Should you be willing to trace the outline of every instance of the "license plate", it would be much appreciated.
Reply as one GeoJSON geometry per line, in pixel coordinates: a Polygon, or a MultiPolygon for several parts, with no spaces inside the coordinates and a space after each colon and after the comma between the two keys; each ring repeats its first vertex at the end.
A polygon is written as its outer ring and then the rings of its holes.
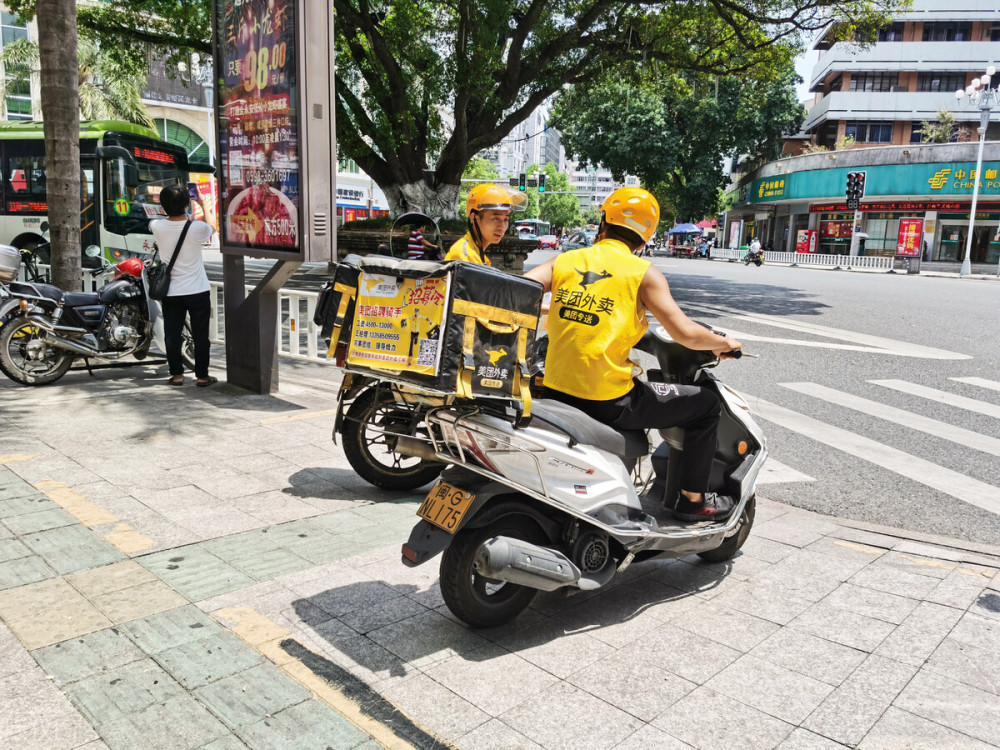
{"type": "Polygon", "coordinates": [[[429,522],[453,534],[475,498],[475,494],[441,481],[439,481],[428,494],[417,511],[418,515],[429,522]]]}

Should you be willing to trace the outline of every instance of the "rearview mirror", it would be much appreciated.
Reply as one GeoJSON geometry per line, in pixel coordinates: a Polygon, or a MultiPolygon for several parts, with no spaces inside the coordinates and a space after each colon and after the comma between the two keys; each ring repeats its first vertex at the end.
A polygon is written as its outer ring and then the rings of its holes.
{"type": "Polygon", "coordinates": [[[91,245],[86,248],[84,252],[87,257],[96,258],[101,256],[101,250],[99,246],[95,245],[91,245]]]}
{"type": "Polygon", "coordinates": [[[127,187],[138,187],[139,183],[139,174],[136,165],[126,163],[125,166],[124,173],[125,183],[127,187]]]}

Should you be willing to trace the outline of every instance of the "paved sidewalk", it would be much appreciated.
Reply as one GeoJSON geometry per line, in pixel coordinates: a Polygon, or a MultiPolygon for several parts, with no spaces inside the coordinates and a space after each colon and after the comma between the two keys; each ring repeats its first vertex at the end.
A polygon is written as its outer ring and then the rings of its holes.
{"type": "Polygon", "coordinates": [[[439,596],[436,562],[413,570],[399,564],[399,547],[412,525],[419,495],[381,492],[358,479],[330,439],[337,379],[326,367],[282,362],[280,395],[255,397],[221,384],[209,389],[166,387],[163,366],[71,373],[55,386],[33,389],[0,382],[0,748],[168,748],[503,748],[565,750],[580,748],[1000,748],[1000,550],[849,525],[761,499],[756,524],[742,554],[729,564],[706,564],[697,558],[632,565],[610,590],[577,596],[545,595],[511,626],[474,632],[451,619],[439,596]]]}

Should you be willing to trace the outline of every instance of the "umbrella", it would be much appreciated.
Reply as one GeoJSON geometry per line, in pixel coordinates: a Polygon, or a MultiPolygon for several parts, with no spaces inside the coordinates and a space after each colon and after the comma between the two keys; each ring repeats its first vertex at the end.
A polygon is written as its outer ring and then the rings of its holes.
{"type": "Polygon", "coordinates": [[[683,224],[678,224],[667,233],[670,235],[693,234],[700,234],[704,231],[695,224],[687,223],[683,224]]]}
{"type": "Polygon", "coordinates": [[[717,221],[713,219],[704,219],[696,225],[704,229],[713,228],[717,227],[717,221]]]}

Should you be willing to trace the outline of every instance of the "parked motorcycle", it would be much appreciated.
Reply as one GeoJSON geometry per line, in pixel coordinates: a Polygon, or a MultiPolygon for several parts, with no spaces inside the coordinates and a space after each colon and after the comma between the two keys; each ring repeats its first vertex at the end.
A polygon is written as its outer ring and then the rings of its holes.
{"type": "MultiPolygon", "coordinates": [[[[163,329],[159,303],[149,298],[145,272],[148,261],[132,258],[91,270],[93,277],[113,271],[115,277],[95,293],[68,292],[46,283],[12,282],[7,286],[8,298],[0,311],[0,371],[16,382],[26,385],[42,385],[55,382],[67,372],[75,358],[82,358],[90,365],[90,360],[117,361],[129,356],[143,360],[153,346],[163,352],[163,329]]],[[[182,349],[185,366],[194,370],[193,337],[186,327],[182,349]]],[[[88,257],[99,258],[100,250],[96,246],[87,249],[88,257]]]]}
{"type": "Polygon", "coordinates": [[[456,617],[473,627],[492,627],[513,619],[529,605],[539,591],[593,590],[604,586],[632,563],[656,557],[673,558],[696,554],[709,561],[729,560],[746,541],[755,516],[755,482],[767,455],[766,441],[743,398],[708,372],[721,361],[713,353],[688,350],[670,339],[662,327],[656,327],[635,347],[655,356],[661,369],[648,371],[650,382],[696,384],[717,393],[723,408],[709,490],[734,496],[737,505],[727,520],[692,524],[675,520],[663,502],[678,495],[684,433],[679,427],[660,431],[663,441],[651,457],[658,476],[636,486],[637,464],[650,454],[647,431],[617,431],[558,401],[535,399],[528,425],[516,424],[484,403],[457,403],[428,409],[423,418],[426,435],[396,437],[396,452],[448,465],[417,511],[420,519],[402,549],[403,564],[417,567],[441,552],[440,583],[445,603],[456,617]]]}
{"type": "Polygon", "coordinates": [[[760,250],[755,253],[750,251],[747,252],[743,259],[744,265],[747,266],[752,262],[758,267],[762,266],[764,262],[764,250],[760,250]]]}

